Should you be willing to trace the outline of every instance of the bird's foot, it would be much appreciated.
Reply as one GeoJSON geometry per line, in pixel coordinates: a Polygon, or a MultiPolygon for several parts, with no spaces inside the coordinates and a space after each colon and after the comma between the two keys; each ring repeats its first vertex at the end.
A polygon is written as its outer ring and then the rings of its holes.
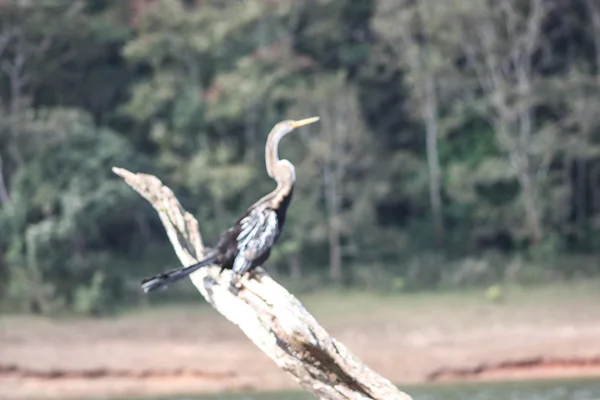
{"type": "Polygon", "coordinates": [[[240,287],[232,285],[230,285],[229,290],[234,296],[238,296],[240,291],[240,287]]]}
{"type": "Polygon", "coordinates": [[[233,294],[237,295],[242,288],[243,285],[241,284],[239,280],[241,278],[236,274],[234,273],[230,282],[230,290],[233,294]]]}
{"type": "Polygon", "coordinates": [[[261,282],[261,277],[262,275],[255,269],[251,269],[253,270],[249,271],[249,276],[248,274],[249,279],[254,279],[258,281],[259,282],[261,282]]]}

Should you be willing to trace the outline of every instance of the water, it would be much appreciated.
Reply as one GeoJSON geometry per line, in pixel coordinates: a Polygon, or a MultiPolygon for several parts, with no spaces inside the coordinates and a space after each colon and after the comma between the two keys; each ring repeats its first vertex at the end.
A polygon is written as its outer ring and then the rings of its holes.
{"type": "Polygon", "coordinates": [[[405,389],[416,400],[534,400],[600,400],[600,380],[579,380],[577,381],[556,381],[505,383],[471,384],[467,385],[443,385],[415,388],[415,390],[405,389]]]}
{"type": "MultiPolygon", "coordinates": [[[[600,400],[600,380],[588,380],[552,381],[470,384],[452,385],[443,384],[424,386],[403,387],[404,390],[412,396],[414,400],[600,400]]],[[[313,396],[305,393],[291,392],[274,393],[230,394],[197,396],[181,396],[168,398],[162,397],[147,397],[146,400],[315,400],[313,396]]]]}

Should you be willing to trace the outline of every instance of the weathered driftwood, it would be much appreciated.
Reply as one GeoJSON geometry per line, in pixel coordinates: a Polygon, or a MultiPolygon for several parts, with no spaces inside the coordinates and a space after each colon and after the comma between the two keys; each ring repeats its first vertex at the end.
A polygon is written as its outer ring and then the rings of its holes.
{"type": "MultiPolygon", "coordinates": [[[[411,400],[410,396],[399,391],[392,383],[369,368],[355,356],[342,344],[329,335],[295,297],[271,278],[262,268],[258,268],[252,278],[241,278],[242,289],[235,293],[229,289],[230,271],[226,270],[220,276],[218,267],[201,268],[190,276],[193,284],[214,308],[243,331],[249,339],[273,360],[278,366],[289,374],[307,390],[320,399],[338,400],[342,399],[411,400]]],[[[189,213],[184,210],[172,191],[153,175],[136,174],[121,168],[113,168],[114,172],[123,178],[125,182],[150,202],[158,213],[181,264],[190,265],[203,257],[204,248],[197,220],[189,213]]]]}

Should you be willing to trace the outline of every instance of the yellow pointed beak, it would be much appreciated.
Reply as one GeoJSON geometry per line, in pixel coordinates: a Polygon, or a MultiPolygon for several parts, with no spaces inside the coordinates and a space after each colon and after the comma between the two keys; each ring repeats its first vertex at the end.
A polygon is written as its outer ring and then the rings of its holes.
{"type": "Polygon", "coordinates": [[[321,118],[317,116],[315,117],[313,117],[300,120],[291,122],[291,126],[294,128],[297,128],[303,126],[313,123],[319,120],[321,118]]]}

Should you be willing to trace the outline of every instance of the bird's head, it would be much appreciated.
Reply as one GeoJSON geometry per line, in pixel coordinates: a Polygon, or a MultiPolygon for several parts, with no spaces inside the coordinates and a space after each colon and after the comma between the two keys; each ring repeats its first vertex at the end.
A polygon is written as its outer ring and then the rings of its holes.
{"type": "Polygon", "coordinates": [[[273,137],[275,140],[275,142],[279,142],[279,140],[297,128],[303,126],[316,122],[321,118],[319,117],[312,117],[304,119],[295,121],[296,120],[287,120],[280,122],[274,126],[269,136],[273,137]]]}
{"type": "MultiPolygon", "coordinates": [[[[292,180],[296,179],[293,167],[289,161],[285,160],[280,160],[278,156],[278,145],[280,140],[295,129],[318,121],[320,117],[312,117],[300,120],[285,120],[275,125],[269,134],[266,145],[266,165],[269,176],[278,180],[282,177],[277,176],[276,168],[279,163],[280,166],[279,171],[288,170],[292,172],[287,173],[290,177],[288,178],[292,180]]],[[[285,172],[280,172],[280,176],[285,172]]]]}

